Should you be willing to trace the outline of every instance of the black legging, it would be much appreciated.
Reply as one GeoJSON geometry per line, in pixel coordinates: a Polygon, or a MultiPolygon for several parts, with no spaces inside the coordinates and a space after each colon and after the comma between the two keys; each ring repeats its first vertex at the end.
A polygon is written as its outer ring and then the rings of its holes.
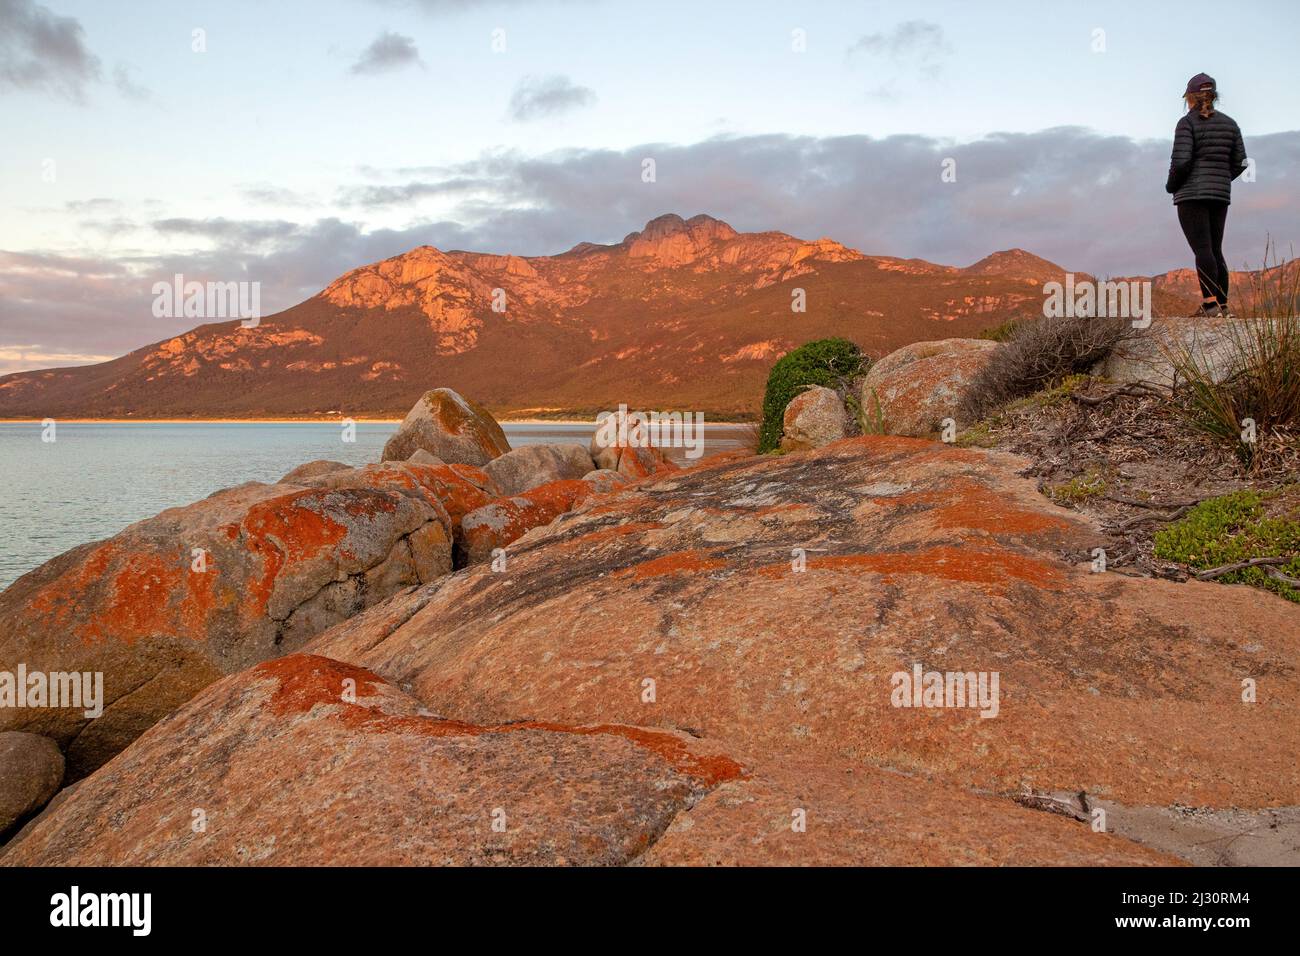
{"type": "Polygon", "coordinates": [[[1221,248],[1229,203],[1203,200],[1187,200],[1177,205],[1179,222],[1194,255],[1203,300],[1215,299],[1220,304],[1227,304],[1229,287],[1229,271],[1221,248]]]}

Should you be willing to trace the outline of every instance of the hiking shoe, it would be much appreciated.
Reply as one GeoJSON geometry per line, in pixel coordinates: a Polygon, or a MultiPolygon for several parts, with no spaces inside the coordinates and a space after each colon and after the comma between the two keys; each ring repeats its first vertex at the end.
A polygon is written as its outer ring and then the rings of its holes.
{"type": "Polygon", "coordinates": [[[1203,303],[1193,314],[1193,317],[1221,317],[1223,313],[1219,305],[1215,303],[1207,305],[1203,303]]]}
{"type": "Polygon", "coordinates": [[[1219,303],[1219,312],[1222,317],[1233,319],[1237,318],[1236,314],[1231,309],[1227,303],[1219,303]]]}

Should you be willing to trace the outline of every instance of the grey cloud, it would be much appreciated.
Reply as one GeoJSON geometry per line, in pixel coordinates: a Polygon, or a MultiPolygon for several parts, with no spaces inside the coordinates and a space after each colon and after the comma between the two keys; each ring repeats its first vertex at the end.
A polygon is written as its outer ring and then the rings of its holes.
{"type": "Polygon", "coordinates": [[[264,183],[243,185],[240,189],[240,194],[250,202],[266,205],[306,208],[317,204],[312,198],[302,193],[293,190],[264,183]]]}
{"type": "Polygon", "coordinates": [[[83,200],[71,200],[66,202],[64,209],[76,215],[94,215],[120,211],[124,205],[118,200],[104,197],[96,197],[83,200]]]}
{"type": "Polygon", "coordinates": [[[0,91],[6,88],[49,91],[76,101],[83,100],[87,85],[98,81],[101,75],[101,61],[86,47],[84,30],[77,18],[54,15],[49,9],[30,0],[0,0],[0,91]]]}
{"type": "MultiPolygon", "coordinates": [[[[388,7],[407,8],[416,9],[431,15],[453,15],[475,10],[517,7],[537,2],[537,0],[368,0],[368,2],[388,7]]],[[[563,2],[574,3],[583,0],[553,0],[557,3],[563,2]]]]}
{"type": "Polygon", "coordinates": [[[912,60],[925,70],[933,71],[941,59],[951,52],[951,47],[941,26],[937,23],[921,20],[908,20],[897,25],[891,30],[862,36],[848,48],[847,55],[851,57],[856,54],[885,55],[896,61],[912,60]]]}
{"type": "Polygon", "coordinates": [[[184,218],[172,218],[154,221],[151,226],[160,233],[179,236],[190,236],[221,243],[252,246],[273,240],[282,240],[293,237],[300,228],[294,223],[283,220],[230,220],[223,218],[202,219],[184,218]]]}
{"type": "MultiPolygon", "coordinates": [[[[1020,246],[1077,270],[1111,275],[1158,272],[1188,264],[1188,253],[1163,187],[1170,144],[1101,135],[1082,128],[1060,128],[1025,134],[996,134],[962,145],[922,136],[812,138],[780,135],[717,138],[690,145],[649,144],[625,150],[577,150],[540,158],[496,153],[448,171],[448,178],[475,178],[491,184],[455,209],[454,218],[470,227],[482,249],[532,254],[555,252],[582,240],[610,242],[662,212],[707,210],[743,230],[779,229],[810,238],[827,235],[869,253],[917,257],[964,266],[997,249],[1020,246]],[[657,160],[657,183],[640,182],[640,164],[647,156],[657,160]],[[941,182],[941,164],[947,157],[957,161],[957,182],[941,182]]],[[[1225,247],[1233,267],[1259,261],[1266,236],[1300,247],[1300,228],[1292,212],[1300,201],[1300,131],[1247,138],[1247,147],[1258,164],[1259,182],[1238,184],[1225,247]]]]}
{"type": "Polygon", "coordinates": [[[136,83],[133,78],[133,70],[128,66],[120,64],[114,68],[114,84],[118,90],[124,97],[142,102],[149,102],[153,100],[153,95],[152,91],[136,83]]]}
{"type": "Polygon", "coordinates": [[[590,88],[574,85],[568,77],[561,75],[551,75],[544,77],[524,77],[517,85],[512,95],[507,114],[516,122],[524,122],[559,115],[569,111],[594,104],[597,96],[590,88]]]}
{"type": "Polygon", "coordinates": [[[413,38],[390,32],[382,32],[361,55],[349,70],[354,74],[374,74],[396,70],[409,65],[423,65],[413,38]]]}
{"type": "Polygon", "coordinates": [[[411,204],[428,197],[452,195],[492,187],[491,181],[480,178],[458,177],[438,182],[416,181],[393,185],[373,185],[346,187],[339,192],[339,201],[342,205],[375,208],[397,205],[411,204]]]}

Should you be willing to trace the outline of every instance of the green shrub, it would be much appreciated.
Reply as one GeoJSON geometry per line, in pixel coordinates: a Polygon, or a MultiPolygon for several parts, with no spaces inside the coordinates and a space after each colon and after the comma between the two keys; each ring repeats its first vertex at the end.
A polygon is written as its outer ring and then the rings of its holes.
{"type": "Polygon", "coordinates": [[[864,371],[869,362],[855,343],[842,338],[828,338],[807,343],[786,354],[774,364],[768,378],[763,405],[763,419],[758,451],[762,453],[774,451],[779,447],[783,426],[783,414],[788,403],[806,386],[817,385],[840,389],[851,379],[864,371]]]}
{"type": "MultiPolygon", "coordinates": [[[[1189,511],[1187,516],[1155,534],[1155,556],[1163,560],[1176,561],[1198,570],[1207,570],[1254,558],[1282,556],[1292,558],[1287,564],[1275,566],[1276,570],[1291,578],[1300,577],[1300,514],[1269,516],[1265,503],[1279,492],[1240,491],[1203,501],[1189,511]]],[[[1216,579],[1226,583],[1245,583],[1271,590],[1292,601],[1300,602],[1300,590],[1270,575],[1266,567],[1255,566],[1228,573],[1216,579]]]]}

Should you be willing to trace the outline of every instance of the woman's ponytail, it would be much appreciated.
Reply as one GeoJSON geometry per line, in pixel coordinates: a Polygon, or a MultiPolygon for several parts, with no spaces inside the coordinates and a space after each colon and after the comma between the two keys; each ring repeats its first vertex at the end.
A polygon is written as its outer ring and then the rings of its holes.
{"type": "Polygon", "coordinates": [[[1186,94],[1185,98],[1189,111],[1198,111],[1202,118],[1208,119],[1215,114],[1214,105],[1217,101],[1218,95],[1217,90],[1209,89],[1186,94]]]}

